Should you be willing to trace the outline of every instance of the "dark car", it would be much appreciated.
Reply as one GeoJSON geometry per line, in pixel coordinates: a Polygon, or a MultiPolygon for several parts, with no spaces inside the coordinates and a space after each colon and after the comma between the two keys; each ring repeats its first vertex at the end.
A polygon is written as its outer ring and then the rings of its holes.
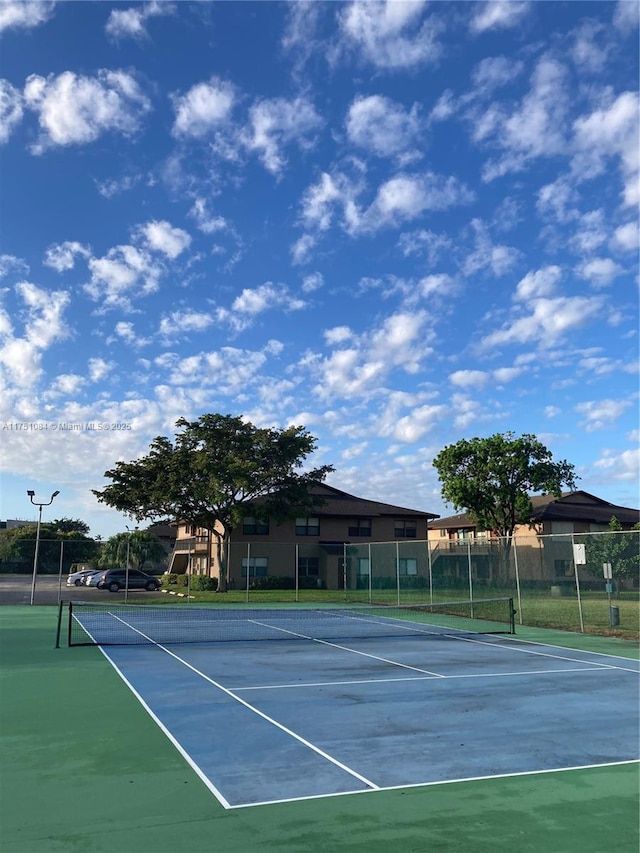
{"type": "Polygon", "coordinates": [[[130,568],[128,571],[124,568],[104,570],[96,585],[100,589],[107,589],[112,592],[116,592],[127,587],[127,573],[128,575],[128,589],[144,589],[150,591],[157,591],[160,587],[160,583],[158,579],[139,570],[130,568]]]}

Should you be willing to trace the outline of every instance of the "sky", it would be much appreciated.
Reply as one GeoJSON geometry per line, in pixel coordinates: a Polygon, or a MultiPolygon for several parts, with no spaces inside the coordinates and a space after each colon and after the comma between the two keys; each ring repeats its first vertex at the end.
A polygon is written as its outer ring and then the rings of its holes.
{"type": "Polygon", "coordinates": [[[638,507],[638,201],[638,4],[634,2],[180,2],[123,2],[0,2],[0,436],[3,518],[36,519],[26,489],[42,501],[61,491],[42,518],[79,517],[103,538],[123,530],[128,519],[95,500],[108,468],[146,453],[154,436],[174,436],[176,420],[214,413],[240,415],[257,426],[303,425],[318,441],[309,465],[334,465],[328,484],[361,497],[449,516],[431,460],[444,447],[460,439],[506,432],[535,434],[558,459],[575,464],[579,488],[617,504],[638,507]]]}

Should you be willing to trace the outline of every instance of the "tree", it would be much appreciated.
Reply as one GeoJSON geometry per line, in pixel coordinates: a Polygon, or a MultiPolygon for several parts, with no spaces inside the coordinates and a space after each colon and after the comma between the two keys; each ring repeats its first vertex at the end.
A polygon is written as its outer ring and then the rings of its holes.
{"type": "MultiPolygon", "coordinates": [[[[42,573],[56,573],[59,569],[61,552],[63,559],[63,568],[68,569],[72,563],[83,563],[96,561],[99,549],[98,543],[87,536],[90,527],[79,519],[61,519],[41,524],[38,560],[38,571],[42,573]]],[[[13,564],[12,570],[30,569],[33,564],[37,527],[36,523],[0,530],[0,570],[3,564],[13,564]]]]}
{"type": "Polygon", "coordinates": [[[100,555],[100,565],[109,568],[113,567],[126,566],[128,554],[130,567],[142,570],[146,562],[150,562],[155,564],[165,560],[167,552],[159,541],[151,533],[135,530],[137,531],[119,533],[111,537],[103,544],[100,555]]]}
{"type": "Polygon", "coordinates": [[[586,545],[586,569],[592,574],[604,580],[603,571],[603,563],[611,563],[613,578],[618,582],[627,579],[637,579],[640,566],[640,524],[636,524],[631,531],[623,532],[622,526],[616,517],[612,516],[609,525],[609,532],[589,535],[582,540],[586,545]]]}
{"type": "Polygon", "coordinates": [[[305,472],[298,470],[316,447],[316,440],[301,425],[282,429],[259,428],[232,415],[206,414],[194,421],[178,419],[175,440],[160,436],[152,440],[149,454],[128,463],[120,462],[104,475],[113,482],[100,491],[92,490],[98,499],[136,519],[185,521],[209,531],[215,543],[217,563],[219,567],[219,591],[226,591],[228,582],[228,557],[230,538],[234,528],[247,513],[249,505],[254,516],[282,518],[311,509],[317,502],[308,490],[313,483],[322,482],[334,467],[324,466],[305,472]]]}
{"type": "Polygon", "coordinates": [[[517,525],[530,523],[533,511],[530,493],[539,493],[560,496],[564,485],[571,489],[575,488],[574,466],[566,461],[554,462],[550,451],[531,433],[516,437],[512,431],[483,438],[464,439],[446,447],[434,458],[433,464],[441,481],[443,498],[458,510],[464,509],[480,530],[495,532],[501,539],[503,546],[502,558],[505,570],[513,534],[517,525]]]}

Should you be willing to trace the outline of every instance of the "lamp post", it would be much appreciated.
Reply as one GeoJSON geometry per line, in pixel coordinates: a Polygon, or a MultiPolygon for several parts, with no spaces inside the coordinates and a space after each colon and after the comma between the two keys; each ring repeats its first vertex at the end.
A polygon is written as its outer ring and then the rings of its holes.
{"type": "Polygon", "coordinates": [[[27,490],[27,494],[30,498],[32,504],[39,507],[34,558],[33,569],[30,603],[33,606],[34,600],[37,574],[40,534],[42,511],[43,506],[47,506],[51,505],[54,499],[59,493],[57,490],[53,492],[49,501],[41,502],[34,500],[35,495],[35,491],[31,490],[27,490]]]}
{"type": "Polygon", "coordinates": [[[126,555],[125,578],[125,604],[128,600],[129,575],[130,553],[130,544],[131,536],[133,532],[137,531],[137,525],[132,531],[127,524],[125,526],[128,532],[127,543],[126,555]]]}

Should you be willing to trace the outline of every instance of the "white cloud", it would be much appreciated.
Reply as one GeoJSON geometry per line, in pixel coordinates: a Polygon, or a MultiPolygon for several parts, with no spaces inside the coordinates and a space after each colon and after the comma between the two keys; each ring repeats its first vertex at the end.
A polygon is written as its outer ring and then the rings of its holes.
{"type": "Polygon", "coordinates": [[[472,81],[475,96],[479,95],[486,96],[490,94],[496,89],[509,83],[521,73],[524,67],[524,63],[510,57],[497,56],[485,58],[479,62],[472,72],[472,81]]]}
{"type": "Polygon", "coordinates": [[[212,215],[208,210],[206,200],[197,196],[189,212],[189,216],[195,220],[197,228],[205,234],[211,234],[226,229],[228,226],[227,222],[223,217],[212,215]]]}
{"type": "Polygon", "coordinates": [[[13,272],[23,275],[29,273],[29,266],[25,261],[15,256],[7,254],[0,254],[0,279],[5,277],[13,272]]]}
{"type": "Polygon", "coordinates": [[[533,299],[550,295],[555,292],[556,288],[562,277],[562,272],[559,266],[552,265],[527,273],[520,281],[517,286],[514,298],[520,301],[527,301],[533,299]]]}
{"type": "Polygon", "coordinates": [[[476,370],[459,370],[449,374],[449,380],[454,387],[465,388],[475,388],[479,389],[485,387],[490,379],[490,375],[484,371],[476,370]]]}
{"type": "Polygon", "coordinates": [[[353,224],[352,231],[375,231],[385,227],[393,227],[417,217],[427,211],[445,210],[453,206],[471,203],[474,194],[455,177],[438,175],[431,172],[418,174],[399,174],[384,183],[379,187],[374,201],[353,224]]]}
{"type": "Polygon", "coordinates": [[[409,112],[400,104],[382,95],[374,95],[366,97],[357,96],[350,106],[346,121],[347,136],[350,142],[380,157],[393,157],[409,151],[419,144],[421,128],[417,105],[415,103],[409,112]]]}
{"type": "Polygon", "coordinates": [[[640,449],[634,447],[634,449],[621,452],[617,452],[605,449],[599,459],[594,463],[594,467],[605,472],[607,481],[631,482],[636,488],[640,477],[640,449]]]}
{"type": "Polygon", "coordinates": [[[602,312],[602,302],[599,298],[576,297],[558,297],[553,299],[545,298],[532,299],[529,314],[518,318],[485,337],[481,342],[482,348],[489,348],[507,344],[528,343],[536,341],[546,347],[556,344],[569,332],[579,328],[602,312]]]}
{"type": "Polygon", "coordinates": [[[595,258],[579,266],[577,271],[580,276],[589,281],[596,287],[602,287],[610,285],[616,278],[623,273],[623,269],[610,258],[595,258]]]}
{"type": "Polygon", "coordinates": [[[544,410],[545,417],[550,418],[556,417],[563,412],[559,407],[551,405],[547,405],[544,410]]]}
{"type": "Polygon", "coordinates": [[[55,2],[46,0],[31,0],[27,3],[22,0],[4,0],[0,5],[0,32],[13,28],[23,28],[27,29],[35,27],[47,22],[53,13],[55,2]]]}
{"type": "Polygon", "coordinates": [[[15,286],[15,290],[25,307],[26,313],[22,337],[15,337],[11,326],[7,323],[1,324],[5,338],[0,347],[0,365],[4,366],[6,374],[5,384],[10,386],[29,387],[35,384],[43,373],[41,366],[42,353],[54,343],[68,337],[68,330],[64,317],[64,313],[70,302],[69,293],[62,291],[46,291],[27,281],[22,281],[15,286]]]}
{"type": "Polygon", "coordinates": [[[617,228],[612,239],[612,243],[613,247],[626,251],[633,251],[637,252],[640,244],[638,223],[637,220],[625,224],[617,228]]]}
{"type": "Polygon", "coordinates": [[[209,82],[196,84],[184,95],[171,95],[176,116],[172,131],[174,136],[200,138],[209,135],[218,128],[223,126],[228,122],[235,103],[235,93],[233,85],[216,77],[212,77],[209,82]]]}
{"type": "Polygon", "coordinates": [[[152,17],[175,14],[175,5],[165,0],[153,0],[136,7],[132,7],[128,9],[120,9],[112,10],[106,25],[106,33],[116,39],[128,37],[140,39],[148,36],[145,26],[145,22],[152,17]]]}
{"type": "Polygon", "coordinates": [[[0,143],[7,142],[13,130],[20,122],[23,116],[22,97],[21,93],[10,83],[6,80],[0,78],[0,143]]]}
{"type": "Polygon", "coordinates": [[[473,32],[480,33],[494,29],[502,29],[516,26],[528,12],[530,8],[530,3],[523,0],[488,0],[488,2],[473,4],[478,7],[471,21],[470,27],[473,32]]]}
{"type": "Polygon", "coordinates": [[[406,233],[401,235],[398,242],[400,248],[405,256],[426,254],[430,265],[435,265],[443,253],[452,246],[452,242],[451,238],[443,234],[439,234],[425,229],[421,229],[416,231],[406,233]]]}
{"type": "Polygon", "coordinates": [[[624,34],[633,34],[634,30],[637,29],[639,24],[640,10],[637,3],[632,0],[618,0],[615,9],[613,21],[615,27],[619,29],[624,34]]]}
{"type": "Polygon", "coordinates": [[[519,107],[514,110],[505,111],[494,104],[480,118],[474,134],[478,142],[492,137],[497,146],[504,148],[506,152],[500,160],[486,165],[483,178],[488,181],[513,171],[520,171],[530,159],[564,153],[566,149],[565,127],[569,104],[567,86],[568,75],[564,66],[549,56],[543,56],[532,74],[530,91],[524,96],[519,107]]]}
{"type": "Polygon", "coordinates": [[[93,357],[88,360],[88,369],[91,382],[100,382],[104,379],[111,373],[115,366],[115,363],[99,357],[93,357]]]}
{"type": "Polygon", "coordinates": [[[627,399],[623,400],[605,399],[597,401],[589,401],[575,405],[575,410],[584,417],[583,425],[588,432],[610,426],[632,405],[631,401],[627,399]]]}
{"type": "Polygon", "coordinates": [[[638,194],[638,172],[639,168],[638,149],[639,124],[638,101],[637,92],[624,92],[614,100],[593,111],[590,115],[578,118],[574,123],[574,146],[577,151],[572,164],[575,176],[581,180],[595,177],[603,173],[608,159],[619,159],[620,167],[624,183],[623,196],[625,205],[637,206],[640,201],[638,194]]]}
{"type": "Polygon", "coordinates": [[[102,301],[105,308],[122,307],[129,309],[131,297],[145,296],[157,291],[160,279],[164,271],[163,267],[147,252],[130,245],[120,245],[110,249],[103,257],[92,257],[88,264],[91,275],[91,281],[84,285],[84,290],[96,301],[102,301]]]}
{"type": "Polygon", "coordinates": [[[475,249],[465,259],[462,265],[462,270],[465,275],[471,275],[482,270],[490,270],[495,277],[502,277],[515,265],[521,253],[513,247],[502,245],[493,245],[489,231],[485,224],[480,219],[474,219],[471,224],[475,234],[475,249]]]}
{"type": "Polygon", "coordinates": [[[232,311],[251,316],[255,316],[265,311],[281,307],[288,311],[302,310],[306,305],[305,301],[290,295],[286,286],[268,282],[253,289],[245,288],[232,304],[232,311]]]}
{"type": "Polygon", "coordinates": [[[39,142],[31,148],[34,153],[41,153],[47,146],[81,144],[94,141],[103,133],[111,131],[128,136],[137,131],[142,117],[151,109],[151,104],[132,75],[123,71],[111,71],[102,69],[93,77],[80,76],[68,70],[57,76],[51,74],[46,77],[34,74],[27,79],[24,91],[25,105],[38,113],[42,134],[39,142]]]}
{"type": "Polygon", "coordinates": [[[324,283],[324,279],[322,273],[318,272],[314,272],[304,277],[302,284],[302,291],[305,293],[311,293],[323,287],[324,283]]]}
{"type": "Polygon", "coordinates": [[[257,152],[266,169],[273,174],[279,174],[287,163],[282,150],[284,145],[294,142],[303,148],[312,146],[308,136],[321,126],[322,120],[311,103],[305,97],[299,97],[290,101],[283,98],[265,99],[253,105],[249,112],[249,122],[250,128],[243,136],[244,143],[249,150],[257,152]]]}
{"type": "Polygon", "coordinates": [[[170,259],[174,259],[189,247],[191,240],[190,235],[182,229],[171,226],[170,222],[163,221],[151,221],[138,227],[137,233],[142,236],[150,249],[160,252],[170,259]]]}
{"type": "Polygon", "coordinates": [[[70,270],[74,268],[76,257],[79,255],[86,258],[90,257],[91,253],[89,248],[76,241],[65,241],[64,243],[51,245],[46,251],[43,264],[55,270],[60,273],[64,271],[70,270]]]}
{"type": "Polygon", "coordinates": [[[173,312],[168,316],[162,317],[159,327],[159,334],[166,339],[175,339],[186,333],[191,331],[200,332],[205,330],[215,323],[215,318],[211,313],[192,310],[178,310],[173,312]]]}
{"type": "Polygon", "coordinates": [[[408,68],[437,61],[441,54],[441,47],[437,40],[442,26],[435,17],[421,21],[425,0],[385,0],[381,2],[369,2],[365,0],[355,0],[340,11],[338,18],[341,30],[348,46],[355,47],[363,59],[380,68],[408,68]]]}

